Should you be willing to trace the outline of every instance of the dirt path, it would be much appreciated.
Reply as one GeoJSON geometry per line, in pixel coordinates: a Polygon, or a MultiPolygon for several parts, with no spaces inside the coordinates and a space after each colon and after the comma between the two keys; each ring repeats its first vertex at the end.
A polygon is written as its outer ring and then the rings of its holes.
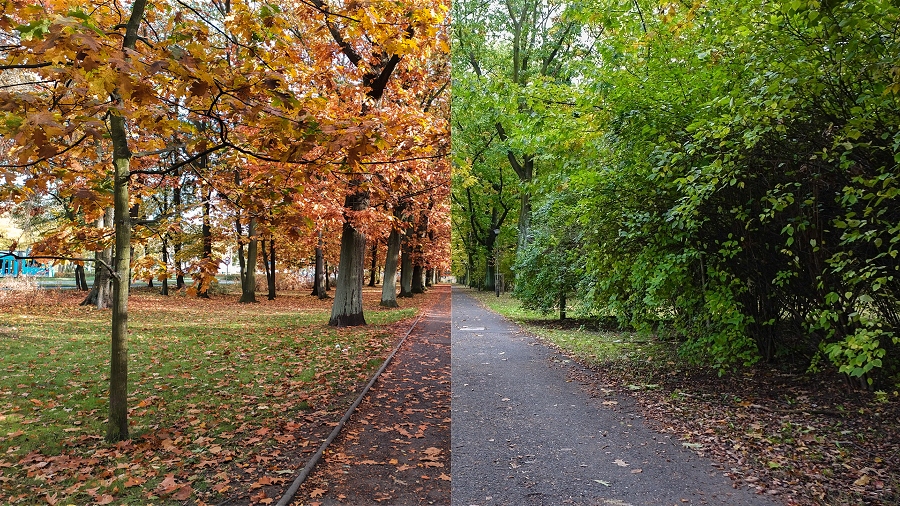
{"type": "Polygon", "coordinates": [[[350,505],[387,504],[400,506],[434,504],[445,505],[450,503],[450,286],[438,285],[433,288],[437,296],[395,357],[319,464],[300,489],[292,504],[317,505],[350,505]]]}
{"type": "Polygon", "coordinates": [[[451,504],[460,506],[479,505],[681,505],[686,504],[773,505],[771,498],[733,487],[733,483],[707,460],[698,457],[673,438],[648,429],[637,411],[623,408],[628,401],[611,396],[593,397],[575,379],[581,367],[524,333],[517,325],[481,307],[472,297],[454,291],[452,327],[452,462],[454,473],[451,504]]]}

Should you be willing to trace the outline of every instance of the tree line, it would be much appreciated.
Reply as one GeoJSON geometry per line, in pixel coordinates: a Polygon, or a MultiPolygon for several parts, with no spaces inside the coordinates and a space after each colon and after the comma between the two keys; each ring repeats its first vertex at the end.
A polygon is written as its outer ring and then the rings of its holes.
{"type": "Polygon", "coordinates": [[[597,318],[611,318],[620,326],[679,337],[683,356],[723,371],[764,360],[797,372],[830,368],[866,388],[882,388],[900,382],[900,267],[897,257],[900,238],[897,167],[900,157],[900,43],[898,6],[888,1],[667,2],[617,1],[559,3],[536,0],[507,0],[487,4],[461,1],[454,4],[453,49],[453,231],[455,270],[473,285],[491,289],[495,267],[515,276],[515,291],[525,305],[550,312],[574,305],[597,318]],[[455,112],[474,109],[478,117],[459,117],[455,112]]]}
{"type": "MultiPolygon", "coordinates": [[[[440,224],[448,211],[447,148],[449,48],[446,3],[429,1],[385,2],[330,2],[322,0],[294,3],[227,0],[160,2],[111,0],[89,4],[65,1],[37,4],[5,3],[0,8],[0,141],[3,145],[0,185],[5,210],[27,201],[53,215],[41,241],[32,246],[32,256],[64,258],[96,251],[97,265],[97,300],[110,299],[112,310],[110,418],[107,440],[127,439],[127,302],[131,274],[158,278],[167,292],[169,273],[176,275],[176,289],[191,275],[190,292],[205,295],[221,261],[220,241],[227,236],[238,253],[243,302],[255,301],[255,273],[260,255],[269,274],[270,296],[278,259],[285,265],[300,265],[315,256],[318,280],[324,277],[326,259],[338,268],[331,325],[363,325],[362,290],[366,245],[376,248],[381,237],[407,239],[389,241],[386,264],[409,263],[400,276],[424,281],[424,270],[442,268],[450,232],[440,224]]],[[[395,302],[392,284],[384,303],[395,302]]]]}

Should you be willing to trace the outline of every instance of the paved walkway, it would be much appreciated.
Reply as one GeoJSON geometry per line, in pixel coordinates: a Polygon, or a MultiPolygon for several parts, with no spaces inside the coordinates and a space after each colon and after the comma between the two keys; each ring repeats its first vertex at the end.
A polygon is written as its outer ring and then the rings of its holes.
{"type": "Polygon", "coordinates": [[[450,434],[450,286],[435,285],[430,296],[434,300],[387,368],[374,385],[317,467],[302,486],[293,504],[316,504],[323,506],[384,504],[393,506],[446,505],[451,501],[450,434]]]}
{"type": "Polygon", "coordinates": [[[732,482],[706,460],[695,455],[674,438],[648,429],[639,414],[613,410],[602,404],[603,399],[593,398],[568,376],[578,366],[523,332],[518,326],[480,306],[460,289],[454,286],[452,301],[452,506],[485,505],[568,505],[599,506],[717,504],[757,506],[776,504],[770,498],[732,487],[732,482]]]}

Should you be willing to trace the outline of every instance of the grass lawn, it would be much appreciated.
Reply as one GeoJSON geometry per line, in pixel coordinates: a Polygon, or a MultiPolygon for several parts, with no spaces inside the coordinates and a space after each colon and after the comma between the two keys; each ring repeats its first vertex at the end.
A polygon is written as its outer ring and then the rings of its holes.
{"type": "Polygon", "coordinates": [[[364,290],[367,327],[348,329],[327,327],[331,300],[321,301],[304,293],[280,293],[276,301],[261,300],[260,304],[237,304],[237,295],[219,295],[208,301],[176,294],[166,298],[146,289],[134,290],[129,302],[129,395],[131,440],[113,446],[104,442],[108,395],[110,312],[77,305],[84,293],[72,291],[48,291],[20,298],[5,294],[0,306],[0,504],[136,504],[192,501],[217,503],[243,490],[253,490],[256,502],[264,502],[267,487],[285,483],[304,461],[289,448],[317,449],[320,435],[331,428],[404,331],[428,295],[399,302],[406,307],[390,310],[379,308],[380,288],[364,290]]]}
{"type": "Polygon", "coordinates": [[[522,308],[520,302],[508,293],[502,294],[498,297],[492,292],[469,290],[468,292],[488,308],[515,321],[533,333],[564,350],[572,356],[586,362],[595,364],[625,361],[636,361],[643,362],[654,357],[674,354],[677,344],[658,340],[652,337],[639,335],[634,332],[598,329],[595,324],[576,312],[570,311],[567,320],[559,322],[557,312],[544,315],[539,312],[522,308]]]}

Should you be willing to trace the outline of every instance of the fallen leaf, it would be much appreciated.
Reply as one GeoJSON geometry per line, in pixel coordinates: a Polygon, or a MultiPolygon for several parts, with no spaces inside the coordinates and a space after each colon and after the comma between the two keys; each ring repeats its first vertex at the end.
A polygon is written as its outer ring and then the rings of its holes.
{"type": "Polygon", "coordinates": [[[451,477],[448,475],[444,473],[441,473],[438,478],[445,481],[451,481],[451,477]]]}
{"type": "Polygon", "coordinates": [[[124,487],[128,488],[138,486],[143,484],[146,482],[146,478],[130,476],[124,483],[124,487]]]}
{"type": "Polygon", "coordinates": [[[188,485],[182,485],[176,492],[172,494],[172,498],[179,501],[183,501],[187,499],[191,496],[193,492],[192,488],[188,485]]]}
{"type": "Polygon", "coordinates": [[[617,459],[613,462],[617,465],[621,467],[626,467],[630,464],[628,464],[624,461],[621,459],[617,459]]]}
{"type": "Polygon", "coordinates": [[[861,486],[859,487],[865,486],[870,483],[871,479],[868,475],[863,475],[855,481],[854,481],[853,485],[856,486],[861,486]]]}
{"type": "Polygon", "coordinates": [[[326,489],[319,488],[315,488],[314,490],[310,492],[310,497],[313,498],[323,497],[324,495],[327,491],[326,489]]]}

